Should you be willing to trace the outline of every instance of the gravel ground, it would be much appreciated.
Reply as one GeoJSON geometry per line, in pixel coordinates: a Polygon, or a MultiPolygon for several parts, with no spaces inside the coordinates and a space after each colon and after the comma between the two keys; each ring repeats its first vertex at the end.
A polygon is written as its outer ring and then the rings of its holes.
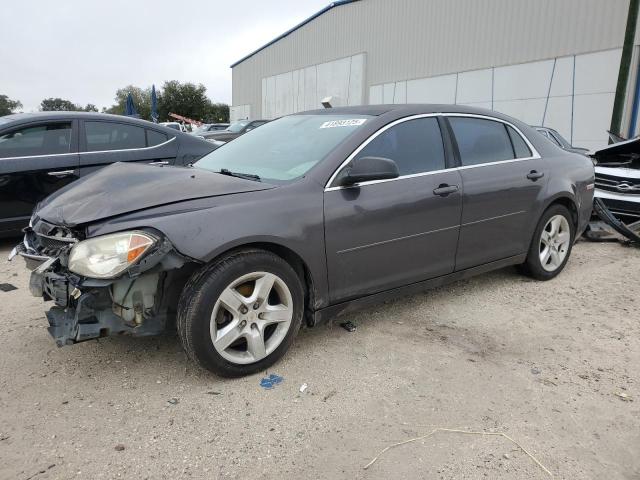
{"type": "Polygon", "coordinates": [[[0,242],[0,283],[12,283],[18,290],[0,293],[0,479],[134,478],[167,479],[198,478],[330,478],[537,479],[550,478],[532,459],[503,437],[442,433],[390,450],[367,470],[362,469],[384,446],[426,434],[436,427],[505,433],[522,445],[558,478],[640,479],[640,273],[640,251],[614,244],[577,243],[567,269],[554,281],[539,283],[519,276],[514,269],[502,270],[343,317],[359,326],[352,334],[335,325],[302,331],[290,353],[269,372],[237,380],[221,380],[190,364],[174,335],[152,338],[110,338],[57,349],[45,329],[44,303],[28,295],[28,276],[22,261],[5,262],[11,242],[0,242]],[[260,388],[260,378],[274,372],[285,379],[271,390],[260,388]],[[309,385],[304,394],[298,391],[303,382],[309,385]]]}

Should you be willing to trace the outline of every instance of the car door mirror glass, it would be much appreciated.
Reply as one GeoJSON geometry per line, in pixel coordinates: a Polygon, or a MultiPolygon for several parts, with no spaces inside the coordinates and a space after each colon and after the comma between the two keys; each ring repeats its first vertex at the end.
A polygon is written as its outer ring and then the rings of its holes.
{"type": "Polygon", "coordinates": [[[398,167],[394,161],[388,158],[368,156],[354,159],[346,169],[346,173],[342,178],[340,184],[344,186],[375,180],[380,180],[397,178],[399,175],[398,167]]]}

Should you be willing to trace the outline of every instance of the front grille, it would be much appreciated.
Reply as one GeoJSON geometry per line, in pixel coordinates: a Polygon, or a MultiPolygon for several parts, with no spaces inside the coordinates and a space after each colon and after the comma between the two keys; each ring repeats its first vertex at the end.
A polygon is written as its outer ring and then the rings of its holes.
{"type": "Polygon", "coordinates": [[[38,221],[32,228],[27,228],[26,231],[25,241],[29,248],[33,250],[39,255],[51,257],[59,256],[61,252],[74,244],[77,240],[69,229],[63,227],[52,225],[42,221],[38,221]]]}
{"type": "Polygon", "coordinates": [[[598,172],[595,175],[595,187],[601,190],[621,194],[640,195],[640,178],[628,178],[612,175],[605,174],[598,172]]]}

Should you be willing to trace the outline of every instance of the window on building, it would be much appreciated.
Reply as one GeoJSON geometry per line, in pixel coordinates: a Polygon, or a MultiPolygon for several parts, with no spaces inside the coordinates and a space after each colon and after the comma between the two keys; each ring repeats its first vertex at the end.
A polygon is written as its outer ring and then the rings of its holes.
{"type": "Polygon", "coordinates": [[[445,156],[441,132],[436,118],[428,117],[402,122],[388,129],[376,137],[357,154],[356,158],[371,156],[388,158],[395,162],[401,176],[438,170],[445,168],[445,156]]]}
{"type": "Polygon", "coordinates": [[[95,151],[103,151],[142,148],[146,146],[145,133],[145,129],[137,126],[115,122],[92,122],[85,122],[86,149],[88,152],[95,151]]]}
{"type": "Polygon", "coordinates": [[[66,123],[55,123],[24,127],[2,135],[0,135],[0,158],[23,156],[32,156],[69,153],[70,149],[72,127],[70,122],[66,123]]]}

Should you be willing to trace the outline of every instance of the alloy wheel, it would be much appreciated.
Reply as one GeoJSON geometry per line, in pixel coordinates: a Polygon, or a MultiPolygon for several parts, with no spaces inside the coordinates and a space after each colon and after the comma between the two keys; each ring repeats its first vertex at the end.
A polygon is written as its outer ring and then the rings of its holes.
{"type": "Polygon", "coordinates": [[[269,355],[282,343],[291,325],[294,313],[292,295],[285,282],[277,275],[266,272],[254,272],[238,278],[225,288],[216,302],[212,312],[210,324],[210,333],[214,348],[225,359],[236,364],[246,364],[258,362],[269,355]]]}
{"type": "Polygon", "coordinates": [[[539,256],[542,267],[548,272],[552,272],[558,269],[563,263],[569,250],[571,237],[571,233],[570,226],[567,219],[562,215],[555,215],[549,219],[541,233],[539,248],[539,256]]]}

